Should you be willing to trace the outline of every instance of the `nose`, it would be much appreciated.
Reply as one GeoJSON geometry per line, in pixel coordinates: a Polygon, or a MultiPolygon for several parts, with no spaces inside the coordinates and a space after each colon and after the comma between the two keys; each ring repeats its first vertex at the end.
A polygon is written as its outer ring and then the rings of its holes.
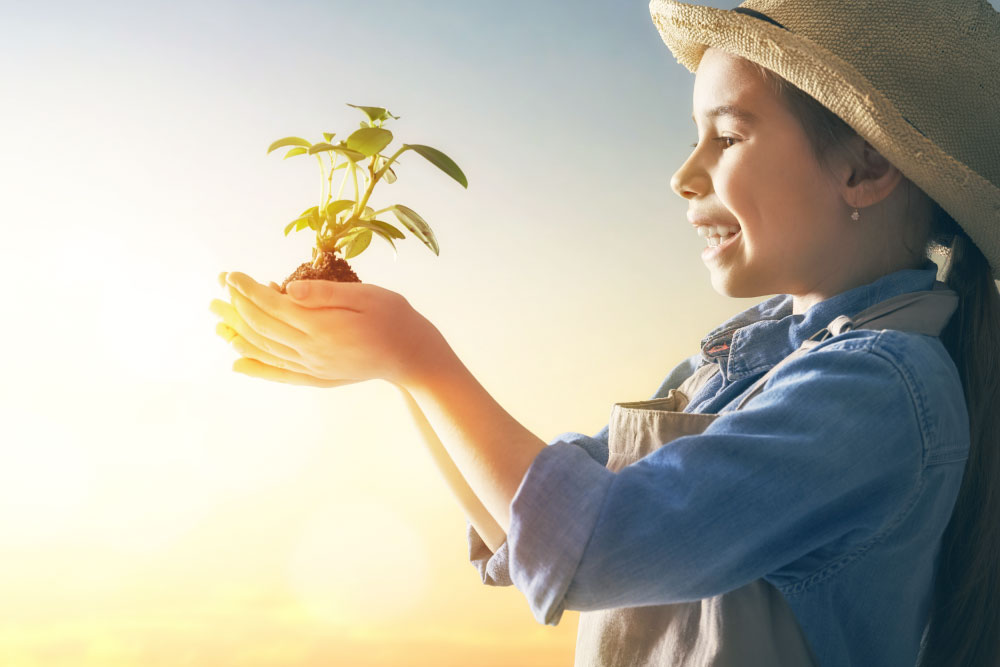
{"type": "Polygon", "coordinates": [[[693,158],[698,151],[694,151],[674,174],[671,179],[671,189],[679,196],[685,199],[690,199],[696,196],[706,194],[708,186],[707,174],[693,163],[693,158]]]}

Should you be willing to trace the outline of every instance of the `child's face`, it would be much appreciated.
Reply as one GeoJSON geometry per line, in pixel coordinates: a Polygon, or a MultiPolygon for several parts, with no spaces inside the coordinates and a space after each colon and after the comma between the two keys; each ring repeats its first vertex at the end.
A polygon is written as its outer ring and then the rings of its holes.
{"type": "Polygon", "coordinates": [[[672,190],[689,201],[688,218],[706,218],[722,225],[739,225],[741,233],[718,251],[702,258],[709,268],[715,291],[734,298],[776,294],[803,295],[802,305],[810,301],[808,295],[820,296],[852,250],[843,235],[853,208],[848,206],[833,178],[823,170],[815,158],[801,124],[747,62],[711,47],[706,52],[697,71],[693,99],[694,116],[697,120],[697,147],[671,179],[672,190]],[[755,114],[756,120],[740,120],[729,115],[707,116],[710,110],[723,105],[734,105],[755,114]]]}

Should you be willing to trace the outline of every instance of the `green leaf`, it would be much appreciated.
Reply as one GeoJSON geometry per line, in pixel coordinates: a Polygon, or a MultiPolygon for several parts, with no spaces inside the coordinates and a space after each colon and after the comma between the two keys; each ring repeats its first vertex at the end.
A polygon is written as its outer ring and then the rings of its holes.
{"type": "Polygon", "coordinates": [[[278,148],[289,146],[302,146],[307,148],[313,145],[305,139],[298,137],[286,137],[273,142],[270,146],[267,151],[268,154],[278,148]]]}
{"type": "Polygon", "coordinates": [[[446,155],[440,151],[431,147],[423,145],[414,145],[404,144],[402,148],[414,150],[454,179],[464,187],[468,187],[467,179],[457,164],[446,155]]]}
{"type": "Polygon", "coordinates": [[[347,147],[345,143],[342,142],[333,148],[334,151],[342,155],[353,162],[357,162],[363,160],[366,156],[362,153],[347,147]]]}
{"type": "Polygon", "coordinates": [[[365,208],[361,215],[361,219],[366,220],[370,220],[374,215],[374,209],[366,205],[365,208]]]}
{"type": "Polygon", "coordinates": [[[405,238],[402,232],[387,223],[376,220],[360,220],[356,218],[352,218],[348,223],[354,228],[364,228],[373,230],[385,235],[402,239],[405,238]]]}
{"type": "Polygon", "coordinates": [[[324,132],[323,135],[326,142],[330,142],[335,135],[335,133],[324,132]]]}
{"type": "MultiPolygon", "coordinates": [[[[390,184],[396,182],[396,175],[390,166],[384,173],[382,177],[390,184]]],[[[376,162],[376,171],[380,170],[388,161],[388,158],[379,155],[376,162]]],[[[394,163],[398,164],[398,159],[394,163]]]]}
{"type": "Polygon", "coordinates": [[[439,245],[432,231],[426,221],[413,210],[400,204],[395,204],[391,210],[401,223],[426,245],[437,255],[439,255],[439,245]]]}
{"type": "Polygon", "coordinates": [[[326,239],[333,244],[328,248],[323,248],[326,249],[341,248],[346,245],[358,234],[364,230],[357,230],[356,233],[347,233],[326,239]]]}
{"type": "Polygon", "coordinates": [[[321,151],[326,151],[335,150],[335,146],[329,143],[324,142],[320,142],[311,146],[308,150],[308,153],[311,155],[321,151]]]}
{"type": "Polygon", "coordinates": [[[395,244],[390,236],[383,232],[379,230],[373,230],[375,234],[384,239],[392,246],[394,254],[394,258],[398,257],[398,253],[395,244]]]}
{"type": "Polygon", "coordinates": [[[367,248],[371,241],[372,237],[372,230],[364,230],[352,239],[345,247],[344,259],[349,259],[358,255],[367,248]]]}
{"type": "Polygon", "coordinates": [[[299,217],[306,217],[310,216],[314,213],[318,212],[318,206],[314,206],[305,210],[301,213],[299,217]]]}
{"type": "Polygon", "coordinates": [[[392,140],[393,136],[391,132],[382,128],[372,127],[364,127],[353,132],[347,139],[347,147],[362,153],[365,157],[370,157],[376,154],[387,146],[392,140]]]}
{"type": "Polygon", "coordinates": [[[336,145],[329,144],[329,143],[322,142],[314,145],[308,150],[309,154],[313,154],[324,151],[333,151],[344,156],[350,161],[357,162],[367,157],[365,154],[351,148],[342,142],[336,145]]]}
{"type": "Polygon", "coordinates": [[[390,117],[394,119],[399,119],[399,117],[393,115],[384,108],[380,107],[361,106],[352,104],[347,104],[348,106],[359,109],[367,116],[370,122],[382,121],[386,120],[390,117]]]}
{"type": "Polygon", "coordinates": [[[286,154],[283,159],[286,159],[290,157],[307,153],[307,149],[303,147],[296,147],[289,150],[286,154]]]}
{"type": "Polygon", "coordinates": [[[285,237],[289,234],[293,226],[297,232],[303,229],[307,226],[311,226],[310,223],[312,219],[310,215],[304,215],[290,222],[288,226],[285,229],[285,237]]]}
{"type": "Polygon", "coordinates": [[[335,200],[328,204],[325,209],[325,216],[327,220],[334,221],[337,214],[347,209],[353,208],[356,203],[352,200],[335,200]]]}
{"type": "Polygon", "coordinates": [[[377,220],[369,220],[368,223],[372,225],[376,226],[390,236],[401,239],[405,238],[404,233],[392,225],[383,221],[377,220]]]}

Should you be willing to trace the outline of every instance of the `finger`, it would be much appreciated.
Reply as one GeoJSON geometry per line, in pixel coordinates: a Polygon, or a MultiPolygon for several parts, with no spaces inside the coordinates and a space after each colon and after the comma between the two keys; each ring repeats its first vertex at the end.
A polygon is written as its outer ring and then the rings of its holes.
{"type": "MultiPolygon", "coordinates": [[[[277,334],[274,339],[289,344],[295,339],[294,332],[300,334],[299,340],[310,331],[310,323],[314,322],[314,314],[297,304],[286,295],[258,283],[244,273],[230,271],[227,275],[227,284],[242,295],[267,317],[259,322],[263,326],[271,325],[267,332],[277,334]],[[284,325],[274,330],[276,324],[284,325]]],[[[256,329],[257,322],[247,322],[256,329]]],[[[261,328],[256,330],[266,333],[261,328]]]]}
{"type": "Polygon", "coordinates": [[[257,360],[268,365],[300,373],[311,373],[309,369],[297,363],[274,356],[256,347],[223,322],[219,322],[216,327],[216,333],[232,345],[235,350],[245,357],[257,360]]]}
{"type": "Polygon", "coordinates": [[[226,280],[227,272],[222,272],[218,275],[217,279],[221,287],[225,288],[227,285],[226,280]]]}
{"type": "Polygon", "coordinates": [[[272,281],[269,284],[270,287],[280,293],[281,291],[281,287],[276,283],[272,281]]]}
{"type": "Polygon", "coordinates": [[[219,322],[216,326],[216,333],[222,337],[227,342],[229,342],[239,334],[224,322],[219,322]]]}
{"type": "Polygon", "coordinates": [[[358,380],[324,380],[308,375],[270,366],[253,359],[245,358],[238,359],[233,363],[232,370],[252,377],[289,384],[327,388],[341,386],[358,382],[358,380]]]}
{"type": "Polygon", "coordinates": [[[238,272],[230,272],[227,276],[227,282],[263,310],[273,314],[279,319],[304,332],[311,332],[310,326],[316,322],[311,311],[318,309],[359,313],[365,310],[363,306],[370,297],[370,292],[375,286],[361,283],[343,283],[327,280],[307,280],[311,291],[309,296],[303,299],[292,298],[289,294],[277,293],[257,283],[250,277],[238,272]]]}
{"type": "MultiPolygon", "coordinates": [[[[311,336],[288,324],[280,318],[291,308],[299,308],[289,303],[273,314],[267,312],[231,285],[229,289],[231,302],[234,308],[248,327],[258,334],[263,339],[274,342],[295,351],[295,356],[288,356],[265,346],[260,346],[264,349],[280,356],[294,360],[300,356],[299,352],[308,346],[311,336]]],[[[261,285],[261,289],[273,294],[273,290],[261,285]]]]}
{"type": "Polygon", "coordinates": [[[222,319],[229,327],[256,347],[278,357],[297,362],[301,359],[298,351],[273,340],[269,340],[251,328],[232,305],[218,299],[213,299],[210,303],[210,311],[222,319]]]}

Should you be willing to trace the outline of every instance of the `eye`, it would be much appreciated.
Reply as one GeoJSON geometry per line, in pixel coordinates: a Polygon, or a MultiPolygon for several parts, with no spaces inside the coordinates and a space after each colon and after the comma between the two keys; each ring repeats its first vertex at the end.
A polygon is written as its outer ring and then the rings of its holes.
{"type": "MultiPolygon", "coordinates": [[[[717,141],[731,141],[735,143],[739,141],[739,140],[732,137],[717,137],[712,140],[717,141]]],[[[723,147],[723,151],[726,148],[732,147],[733,144],[730,144],[723,147]]],[[[696,148],[698,144],[696,143],[691,145],[692,148],[696,148]]]]}

